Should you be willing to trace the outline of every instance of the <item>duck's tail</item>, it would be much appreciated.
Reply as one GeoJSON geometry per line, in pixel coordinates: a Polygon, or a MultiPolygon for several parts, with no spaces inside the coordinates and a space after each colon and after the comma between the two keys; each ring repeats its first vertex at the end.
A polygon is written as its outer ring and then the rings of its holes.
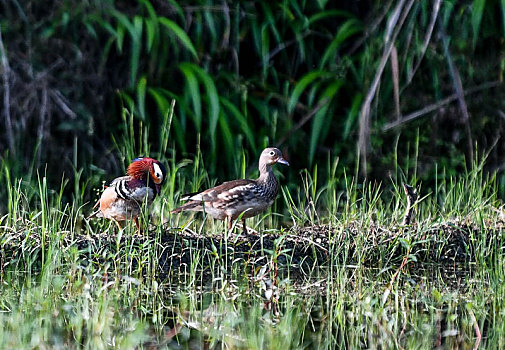
{"type": "Polygon", "coordinates": [[[170,213],[175,214],[175,213],[179,213],[183,211],[202,211],[202,202],[198,201],[191,201],[177,208],[173,209],[170,213]]]}
{"type": "MultiPolygon", "coordinates": [[[[100,209],[98,209],[94,211],[86,218],[88,220],[93,218],[102,217],[103,217],[103,215],[100,209]]],[[[94,205],[93,209],[95,209],[100,206],[100,201],[99,199],[95,205],[94,205]]]]}

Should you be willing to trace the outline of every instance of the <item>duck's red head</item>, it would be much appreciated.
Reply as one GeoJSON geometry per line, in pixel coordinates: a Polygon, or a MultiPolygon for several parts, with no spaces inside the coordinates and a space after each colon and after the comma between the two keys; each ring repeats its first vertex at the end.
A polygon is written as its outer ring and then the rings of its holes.
{"type": "Polygon", "coordinates": [[[161,190],[161,186],[165,180],[166,172],[166,168],[157,160],[152,158],[144,157],[140,157],[135,159],[134,159],[127,169],[127,174],[132,177],[136,179],[143,180],[147,180],[147,175],[154,182],[156,189],[157,193],[159,194],[161,190]]]}

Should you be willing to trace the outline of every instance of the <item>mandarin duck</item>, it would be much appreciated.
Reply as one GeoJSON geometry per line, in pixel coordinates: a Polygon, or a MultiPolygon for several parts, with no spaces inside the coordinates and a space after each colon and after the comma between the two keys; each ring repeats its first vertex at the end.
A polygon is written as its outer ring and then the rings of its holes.
{"type": "Polygon", "coordinates": [[[189,194],[182,197],[183,200],[190,200],[187,203],[171,211],[171,213],[178,213],[185,210],[192,211],[204,211],[212,217],[221,220],[227,220],[229,231],[232,227],[232,220],[236,219],[242,214],[244,233],[247,233],[247,229],[245,219],[255,216],[269,208],[278,194],[279,186],[272,169],[272,164],[279,163],[289,166],[289,163],[283,158],[280,150],[276,148],[267,148],[262,151],[259,160],[259,170],[260,174],[257,180],[240,179],[222,183],[222,184],[198,193],[189,194]]]}
{"type": "Polygon", "coordinates": [[[138,219],[144,199],[148,208],[158,194],[159,196],[166,174],[166,169],[160,162],[152,158],[144,157],[140,157],[133,160],[127,170],[127,176],[118,177],[112,181],[110,185],[103,192],[100,198],[94,207],[99,209],[89,217],[103,217],[113,220],[121,230],[120,222],[133,219],[140,232],[140,225],[138,219]]]}

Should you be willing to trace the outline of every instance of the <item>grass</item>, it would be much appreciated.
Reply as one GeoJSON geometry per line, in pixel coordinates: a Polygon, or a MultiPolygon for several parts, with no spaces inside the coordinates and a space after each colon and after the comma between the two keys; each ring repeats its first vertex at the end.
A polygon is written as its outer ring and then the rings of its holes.
{"type": "MultiPolygon", "coordinates": [[[[490,140],[499,139],[501,130],[493,116],[503,108],[500,86],[504,69],[501,13],[505,13],[505,2],[375,1],[364,7],[348,1],[338,5],[325,1],[245,2],[231,5],[226,2],[152,2],[148,0],[120,4],[110,1],[69,1],[41,7],[36,1],[6,2],[2,5],[0,48],[6,125],[0,167],[0,233],[0,348],[89,348],[294,348],[473,348],[480,343],[487,348],[504,348],[503,206],[497,193],[505,193],[503,171],[488,176],[479,162],[463,170],[464,150],[471,161],[475,143],[488,147],[490,140]],[[283,190],[270,212],[248,221],[260,236],[259,253],[251,258],[239,251],[240,235],[223,235],[224,224],[202,215],[169,215],[183,194],[235,177],[254,176],[258,151],[276,142],[293,156],[293,169],[278,171],[283,190]],[[107,220],[86,221],[91,208],[90,192],[101,190],[100,182],[121,174],[129,160],[141,154],[154,156],[168,166],[168,178],[161,197],[152,205],[149,235],[137,236],[132,225],[119,232],[107,220]],[[401,188],[402,179],[418,186],[422,196],[414,226],[400,227],[405,204],[401,188]],[[362,182],[357,175],[387,180],[362,182]],[[301,256],[299,245],[308,247],[301,256]]],[[[503,151],[496,145],[487,167],[501,169],[503,151]]]]}
{"type": "Polygon", "coordinates": [[[196,188],[209,181],[198,158],[178,164],[169,163],[168,183],[152,208],[152,223],[149,236],[137,236],[132,224],[119,233],[114,225],[102,220],[88,222],[85,218],[91,209],[82,196],[67,204],[62,194],[69,181],[63,180],[61,190],[51,192],[43,175],[39,175],[36,186],[9,177],[8,167],[3,168],[2,176],[8,187],[7,211],[0,219],[1,236],[0,348],[129,349],[221,347],[255,349],[284,347],[291,348],[471,348],[479,341],[487,348],[503,348],[505,337],[501,316],[505,310],[503,242],[503,215],[497,195],[497,179],[483,174],[482,164],[478,164],[464,176],[438,180],[437,194],[426,192],[417,206],[417,224],[398,229],[404,209],[404,199],[397,184],[361,183],[347,176],[345,191],[339,191],[333,175],[337,163],[330,163],[328,176],[332,181],[322,184],[318,180],[320,169],[302,173],[300,188],[285,188],[276,205],[281,214],[259,216],[248,223],[265,238],[278,237],[271,248],[265,246],[259,260],[251,264],[235,252],[234,235],[209,248],[169,227],[183,227],[205,236],[221,236],[225,224],[200,216],[168,214],[184,190],[196,188]],[[305,228],[328,227],[328,256],[324,263],[317,261],[304,265],[289,259],[294,253],[283,244],[290,235],[302,234],[309,240],[314,239],[305,228]],[[466,259],[462,262],[448,257],[454,227],[460,227],[466,234],[466,259]],[[179,256],[183,251],[167,251],[167,241],[178,237],[190,246],[185,248],[190,259],[166,267],[165,256],[179,256]],[[185,171],[198,176],[185,177],[185,171]]]}

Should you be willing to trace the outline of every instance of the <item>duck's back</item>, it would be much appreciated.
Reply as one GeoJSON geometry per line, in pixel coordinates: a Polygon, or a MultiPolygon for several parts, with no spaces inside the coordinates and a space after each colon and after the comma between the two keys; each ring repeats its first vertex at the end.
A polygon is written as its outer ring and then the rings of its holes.
{"type": "Polygon", "coordinates": [[[242,179],[225,182],[219,185],[189,197],[191,201],[184,205],[184,210],[195,210],[199,211],[203,210],[215,218],[222,219],[230,215],[234,220],[244,211],[243,217],[246,218],[254,216],[267,209],[273,202],[277,193],[278,188],[277,183],[273,184],[262,183],[255,180],[242,179]]]}
{"type": "Polygon", "coordinates": [[[99,202],[101,212],[104,217],[121,221],[135,217],[137,217],[140,213],[142,203],[145,198],[147,201],[147,205],[150,205],[154,199],[155,195],[155,191],[140,180],[136,180],[129,176],[125,176],[114,179],[111,183],[109,187],[104,190],[99,202]]]}

